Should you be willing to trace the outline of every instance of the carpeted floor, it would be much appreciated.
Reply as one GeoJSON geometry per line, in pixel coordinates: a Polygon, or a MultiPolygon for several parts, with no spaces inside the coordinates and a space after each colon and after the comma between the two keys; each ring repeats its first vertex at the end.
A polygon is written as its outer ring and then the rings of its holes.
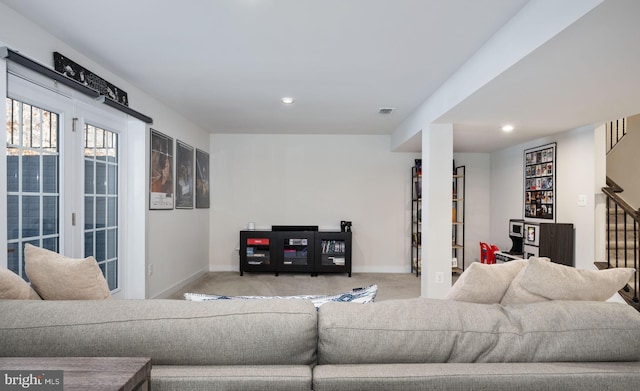
{"type": "Polygon", "coordinates": [[[390,273],[353,273],[351,279],[345,274],[322,274],[316,277],[312,277],[308,274],[288,274],[284,273],[277,276],[273,274],[259,273],[246,273],[241,277],[238,272],[210,272],[205,277],[186,286],[171,296],[172,299],[182,299],[185,292],[233,296],[244,295],[268,296],[273,295],[278,296],[312,294],[325,295],[331,295],[341,293],[355,288],[368,286],[374,284],[378,284],[378,291],[375,301],[420,297],[420,278],[414,274],[390,273]]]}

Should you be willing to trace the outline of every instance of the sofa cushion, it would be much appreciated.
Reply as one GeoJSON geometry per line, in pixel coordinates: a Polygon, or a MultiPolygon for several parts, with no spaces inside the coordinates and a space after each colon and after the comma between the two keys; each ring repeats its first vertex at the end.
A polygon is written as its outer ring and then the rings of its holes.
{"type": "Polygon", "coordinates": [[[484,264],[477,262],[472,263],[460,276],[447,294],[446,299],[469,302],[490,304],[495,303],[499,303],[502,299],[513,279],[525,265],[526,260],[515,260],[510,262],[495,264],[484,264]]]}
{"type": "Polygon", "coordinates": [[[193,302],[181,300],[158,300],[17,301],[0,301],[0,355],[9,357],[42,356],[152,357],[154,365],[308,365],[315,363],[317,335],[317,311],[310,301],[294,300],[193,302]]]}
{"type": "Polygon", "coordinates": [[[40,296],[36,293],[26,281],[12,271],[6,268],[0,266],[0,300],[41,300],[40,296]]]}
{"type": "Polygon", "coordinates": [[[550,300],[575,300],[604,301],[608,299],[625,286],[634,273],[634,268],[621,268],[602,270],[592,270],[578,269],[564,265],[534,259],[530,259],[525,266],[512,281],[501,302],[506,305],[528,303],[550,300]]]}
{"type": "Polygon", "coordinates": [[[499,304],[479,304],[445,300],[425,299],[410,299],[378,302],[363,306],[346,303],[328,303],[319,309],[319,328],[318,359],[320,364],[403,363],[484,362],[619,361],[640,361],[640,314],[627,304],[600,302],[553,301],[513,306],[503,306],[499,304]]]}
{"type": "Polygon", "coordinates": [[[93,257],[88,257],[84,259],[72,259],[52,251],[31,245],[25,244],[25,271],[35,291],[45,300],[81,300],[106,299],[111,297],[110,290],[99,266],[93,257]]]}
{"type": "Polygon", "coordinates": [[[640,381],[640,362],[581,362],[577,363],[556,362],[552,363],[454,363],[401,364],[331,365],[316,366],[313,371],[313,391],[357,391],[361,390],[374,391],[400,390],[405,391],[444,390],[525,391],[555,390],[572,391],[629,390],[636,389],[640,381]]]}
{"type": "Polygon", "coordinates": [[[196,390],[227,390],[260,391],[266,390],[287,391],[312,390],[312,376],[311,367],[307,365],[268,365],[236,365],[204,366],[154,365],[151,372],[152,390],[157,391],[196,390]]]}

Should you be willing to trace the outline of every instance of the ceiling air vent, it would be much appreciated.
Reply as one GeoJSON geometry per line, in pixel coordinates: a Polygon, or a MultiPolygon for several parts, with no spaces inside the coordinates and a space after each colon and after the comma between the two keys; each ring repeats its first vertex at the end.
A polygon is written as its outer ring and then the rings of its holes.
{"type": "Polygon", "coordinates": [[[396,109],[392,108],[380,108],[378,113],[382,115],[387,115],[389,114],[394,110],[396,109]]]}

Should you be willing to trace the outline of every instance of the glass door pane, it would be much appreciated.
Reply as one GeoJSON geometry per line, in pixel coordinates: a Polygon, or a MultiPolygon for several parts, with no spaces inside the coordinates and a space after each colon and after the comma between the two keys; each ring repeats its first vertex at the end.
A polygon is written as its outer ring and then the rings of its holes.
{"type": "Polygon", "coordinates": [[[7,144],[7,222],[8,268],[27,280],[24,270],[23,249],[25,242],[58,252],[60,236],[59,151],[58,139],[59,133],[59,114],[15,99],[7,98],[6,103],[7,122],[6,126],[7,144]]]}
{"type": "Polygon", "coordinates": [[[119,228],[118,213],[118,197],[119,193],[118,184],[118,133],[85,123],[83,134],[84,142],[84,256],[94,256],[107,280],[110,290],[119,289],[118,268],[118,232],[119,228]]]}

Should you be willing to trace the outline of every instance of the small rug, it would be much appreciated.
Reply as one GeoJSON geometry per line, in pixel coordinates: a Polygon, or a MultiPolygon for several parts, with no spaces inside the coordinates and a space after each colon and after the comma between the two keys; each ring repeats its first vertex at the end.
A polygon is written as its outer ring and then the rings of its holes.
{"type": "Polygon", "coordinates": [[[322,305],[329,302],[347,302],[366,303],[373,302],[377,293],[378,287],[375,283],[367,287],[355,288],[350,291],[334,295],[307,295],[285,296],[230,296],[194,293],[184,293],[184,300],[195,301],[229,300],[244,299],[300,299],[311,300],[317,309],[322,305]]]}

